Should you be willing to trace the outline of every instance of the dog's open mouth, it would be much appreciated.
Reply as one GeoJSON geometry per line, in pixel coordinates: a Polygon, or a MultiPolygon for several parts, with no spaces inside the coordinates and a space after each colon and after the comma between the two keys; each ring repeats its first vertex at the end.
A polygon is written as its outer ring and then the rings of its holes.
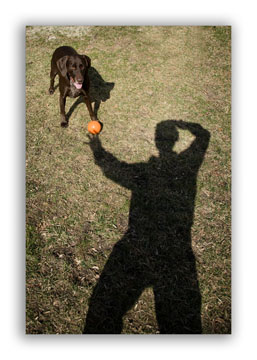
{"type": "Polygon", "coordinates": [[[74,86],[78,89],[81,89],[82,88],[82,84],[77,82],[74,82],[74,86]]]}
{"type": "Polygon", "coordinates": [[[77,88],[75,89],[81,89],[83,84],[81,83],[76,82],[78,81],[74,81],[76,80],[71,77],[70,79],[72,84],[77,88]]]}

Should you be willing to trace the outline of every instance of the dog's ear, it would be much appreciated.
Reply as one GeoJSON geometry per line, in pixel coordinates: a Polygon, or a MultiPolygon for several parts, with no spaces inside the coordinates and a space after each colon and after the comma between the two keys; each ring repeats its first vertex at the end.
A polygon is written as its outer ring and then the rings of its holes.
{"type": "Polygon", "coordinates": [[[91,60],[88,56],[84,55],[81,55],[85,62],[87,67],[90,68],[91,66],[91,60]]]}
{"type": "Polygon", "coordinates": [[[67,61],[69,56],[64,56],[58,60],[57,61],[56,63],[58,68],[61,73],[61,74],[64,78],[67,74],[67,61]]]}

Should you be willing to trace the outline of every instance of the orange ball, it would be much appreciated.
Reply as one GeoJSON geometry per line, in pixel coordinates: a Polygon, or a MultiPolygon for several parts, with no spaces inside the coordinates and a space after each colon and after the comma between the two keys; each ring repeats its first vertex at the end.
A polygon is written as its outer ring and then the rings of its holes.
{"type": "Polygon", "coordinates": [[[98,121],[94,120],[92,122],[91,120],[88,124],[88,131],[92,134],[96,134],[100,133],[101,129],[101,125],[98,121]]]}

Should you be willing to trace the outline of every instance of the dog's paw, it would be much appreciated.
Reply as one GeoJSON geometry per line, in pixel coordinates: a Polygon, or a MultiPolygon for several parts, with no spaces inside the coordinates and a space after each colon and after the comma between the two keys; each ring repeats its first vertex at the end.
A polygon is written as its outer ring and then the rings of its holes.
{"type": "Polygon", "coordinates": [[[60,123],[61,127],[66,128],[68,127],[68,121],[63,121],[65,120],[61,121],[61,125],[60,123]]]}
{"type": "Polygon", "coordinates": [[[54,92],[54,88],[49,88],[49,93],[51,96],[54,92]]]}

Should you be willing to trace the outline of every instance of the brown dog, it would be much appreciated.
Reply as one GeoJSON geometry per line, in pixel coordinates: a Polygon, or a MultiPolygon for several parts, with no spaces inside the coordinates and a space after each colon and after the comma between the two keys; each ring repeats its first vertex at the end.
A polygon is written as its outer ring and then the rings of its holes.
{"type": "Polygon", "coordinates": [[[68,121],[65,114],[65,105],[67,96],[74,98],[83,95],[86,104],[90,115],[91,120],[97,120],[97,119],[92,109],[89,93],[89,86],[90,86],[88,74],[88,70],[91,65],[91,61],[89,57],[85,55],[80,55],[71,47],[63,46],[56,49],[53,54],[51,62],[50,83],[49,93],[54,94],[54,80],[57,74],[59,75],[60,106],[61,120],[61,126],[68,126],[68,121]]]}

